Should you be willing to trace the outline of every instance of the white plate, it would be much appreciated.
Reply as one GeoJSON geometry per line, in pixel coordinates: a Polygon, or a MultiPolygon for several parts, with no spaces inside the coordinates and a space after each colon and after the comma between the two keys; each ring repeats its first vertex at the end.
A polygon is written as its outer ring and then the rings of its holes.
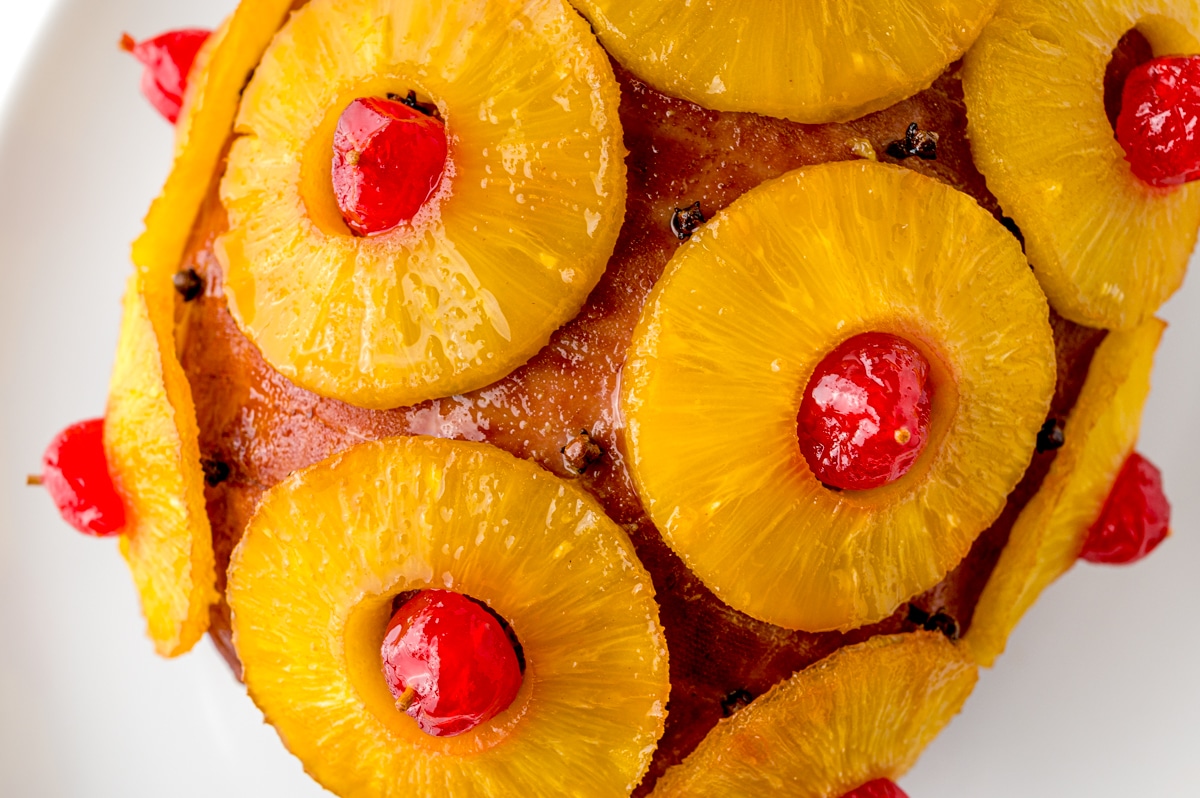
{"type": "MultiPolygon", "coordinates": [[[[113,542],[84,539],[60,522],[45,494],[22,485],[48,440],[66,423],[102,414],[130,243],[170,164],[171,130],[137,94],[138,66],[114,46],[122,29],[143,36],[173,27],[214,24],[232,8],[232,0],[189,0],[188,4],[143,0],[101,3],[67,0],[58,8],[7,108],[0,130],[0,378],[3,382],[0,573],[0,794],[17,798],[95,797],[300,798],[324,794],[284,749],[206,640],[182,660],[160,661],[147,643],[130,579],[113,542]]],[[[1128,570],[1080,566],[1049,591],[1018,630],[995,670],[985,675],[965,710],[902,783],[914,798],[978,798],[1053,795],[1123,798],[1139,795],[1194,797],[1200,789],[1200,636],[1200,536],[1200,278],[1194,277],[1163,312],[1172,323],[1160,352],[1141,448],[1163,468],[1175,511],[1175,535],[1150,559],[1128,570]]]]}

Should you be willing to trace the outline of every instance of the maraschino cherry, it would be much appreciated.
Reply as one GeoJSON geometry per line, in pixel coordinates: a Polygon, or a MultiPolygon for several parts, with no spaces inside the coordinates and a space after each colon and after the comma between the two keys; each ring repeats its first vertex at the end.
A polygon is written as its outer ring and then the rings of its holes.
{"type": "Polygon", "coordinates": [[[842,798],[908,798],[907,794],[897,785],[889,779],[878,779],[867,783],[847,794],[842,798]]]}
{"type": "Polygon", "coordinates": [[[384,674],[399,709],[413,717],[421,729],[432,736],[452,736],[465,732],[501,713],[512,703],[521,685],[522,675],[514,647],[501,623],[485,607],[455,592],[426,589],[404,603],[395,613],[387,629],[381,649],[384,674]]]}
{"type": "Polygon", "coordinates": [[[932,389],[929,361],[912,343],[892,334],[867,332],[844,341],[820,362],[805,389],[798,415],[797,432],[802,452],[815,476],[826,486],[848,490],[864,490],[888,484],[906,474],[921,453],[928,438],[932,389]]]}
{"type": "Polygon", "coordinates": [[[1164,540],[1169,531],[1170,507],[1163,491],[1161,471],[1135,451],[1126,461],[1121,469],[1099,517],[1090,529],[1080,557],[1091,562],[1114,564],[1132,563],[1146,556],[1164,540]]]}
{"type": "Polygon", "coordinates": [[[1125,82],[1121,102],[1121,110],[1116,123],[1116,134],[1134,174],[1151,186],[1172,186],[1200,178],[1200,56],[1171,56],[1153,59],[1132,69],[1125,82]]]}
{"type": "Polygon", "coordinates": [[[437,188],[445,167],[448,143],[444,125],[439,119],[412,105],[390,99],[358,98],[341,113],[334,135],[332,173],[334,193],[345,223],[358,235],[366,236],[385,232],[413,218],[437,188]]]}
{"type": "Polygon", "coordinates": [[[77,423],[60,432],[45,450],[41,475],[30,479],[31,483],[40,483],[46,488],[63,518],[81,532],[95,536],[111,536],[120,532],[125,522],[124,508],[110,477],[103,447],[103,418],[98,418],[77,423]]]}
{"type": "Polygon", "coordinates": [[[142,93],[159,112],[172,124],[176,123],[181,109],[189,72],[201,47],[210,35],[210,31],[202,29],[184,29],[164,33],[153,38],[137,42],[127,34],[123,35],[120,44],[122,49],[134,55],[144,66],[141,82],[142,93]]]}

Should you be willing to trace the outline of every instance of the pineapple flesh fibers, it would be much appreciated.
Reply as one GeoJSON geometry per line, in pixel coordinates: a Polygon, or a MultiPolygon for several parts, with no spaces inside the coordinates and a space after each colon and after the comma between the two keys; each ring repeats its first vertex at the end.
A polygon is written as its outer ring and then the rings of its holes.
{"type": "Polygon", "coordinates": [[[663,729],[669,688],[667,652],[651,582],[625,534],[586,493],[533,465],[486,445],[413,436],[363,444],[294,475],[265,494],[231,560],[228,591],[235,643],[250,694],[315,780],[342,797],[627,795],[644,775],[663,729]],[[522,686],[512,705],[498,716],[456,737],[430,737],[397,708],[382,673],[380,646],[397,594],[428,588],[455,590],[486,603],[510,624],[523,649],[526,666],[522,686]]]}
{"type": "Polygon", "coordinates": [[[394,407],[483,387],[525,362],[580,308],[608,262],[624,215],[625,173],[618,90],[610,64],[582,19],[561,0],[314,0],[295,13],[268,50],[245,92],[221,193],[231,229],[216,244],[231,309],[239,325],[278,372],[314,392],[367,408],[394,407]],[[340,114],[355,98],[409,93],[436,104],[449,136],[449,155],[441,184],[415,218],[386,233],[367,237],[353,236],[338,211],[330,176],[334,131],[340,114]]]}
{"type": "Polygon", "coordinates": [[[905,600],[937,584],[998,515],[1031,459],[1055,384],[1055,355],[1046,302],[1013,237],[967,195],[903,168],[864,161],[833,163],[792,172],[745,194],[679,249],[646,303],[622,377],[626,451],[639,494],[664,539],[725,603],[760,620],[806,631],[849,629],[887,617],[905,600]],[[868,331],[895,333],[922,349],[931,363],[934,390],[929,443],[908,474],[890,485],[871,490],[834,492],[818,483],[801,454],[796,432],[799,399],[817,363],[843,340],[868,331]]]}
{"type": "Polygon", "coordinates": [[[924,748],[959,711],[976,683],[977,667],[940,633],[916,633],[879,637],[845,648],[781,683],[730,718],[721,722],[683,763],[667,771],[652,794],[652,798],[756,798],[779,795],[795,798],[836,798],[876,778],[896,778],[910,768],[924,748]]]}
{"type": "Polygon", "coordinates": [[[716,110],[752,112],[809,123],[846,121],[889,106],[928,87],[942,71],[968,49],[996,8],[997,0],[935,0],[931,2],[839,0],[572,0],[592,23],[605,47],[628,69],[659,90],[716,110]]]}
{"type": "Polygon", "coordinates": [[[1200,52],[1200,4],[1195,0],[1005,0],[966,58],[963,79],[973,156],[991,191],[1023,232],[1027,255],[1051,303],[1060,314],[1081,325],[1130,330],[1149,318],[1181,284],[1200,224],[1200,184],[1158,189],[1142,182],[1132,172],[1105,112],[1105,70],[1119,41],[1133,27],[1146,36],[1156,54],[1200,52]]]}
{"type": "Polygon", "coordinates": [[[964,642],[981,665],[991,666],[1004,648],[1010,633],[1041,592],[1074,564],[1090,528],[1099,516],[1113,484],[1136,442],[1143,406],[1150,389],[1150,376],[1154,354],[1166,325],[1153,318],[1131,332],[1109,333],[1094,355],[1084,387],[1064,427],[1065,441],[1041,487],[1014,523],[1009,540],[981,596],[964,642]]]}

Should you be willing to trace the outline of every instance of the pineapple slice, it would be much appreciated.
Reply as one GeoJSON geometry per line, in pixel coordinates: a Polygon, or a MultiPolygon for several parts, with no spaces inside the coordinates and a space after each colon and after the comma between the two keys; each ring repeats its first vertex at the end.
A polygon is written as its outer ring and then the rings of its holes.
{"type": "Polygon", "coordinates": [[[166,289],[181,260],[195,220],[207,194],[231,133],[243,86],[293,4],[290,0],[242,0],[233,14],[211,36],[198,55],[188,82],[188,89],[176,128],[176,153],[172,170],[160,195],[153,203],[145,221],[145,230],[133,245],[133,261],[147,276],[148,290],[166,289]]]}
{"type": "Polygon", "coordinates": [[[801,0],[754,0],[750,2],[696,2],[683,0],[649,3],[632,0],[571,0],[591,22],[604,46],[627,68],[658,89],[715,110],[752,112],[810,123],[846,121],[889,106],[928,87],[941,72],[969,48],[995,10],[998,0],[941,0],[923,3],[892,0],[881,4],[801,0]]]}
{"type": "Polygon", "coordinates": [[[127,514],[120,545],[140,595],[149,633],[159,655],[174,656],[188,651],[208,628],[210,606],[216,602],[214,555],[199,454],[197,421],[188,384],[173,351],[170,333],[160,337],[155,320],[169,325],[173,308],[171,295],[148,296],[140,272],[134,271],[126,291],[118,350],[112,377],[104,428],[105,451],[109,469],[127,514]]]}
{"type": "Polygon", "coordinates": [[[666,542],[723,601],[742,612],[777,625],[813,631],[851,628],[882,619],[908,598],[933,586],[966,554],[976,536],[997,517],[1031,458],[1055,383],[1055,355],[1046,302],[1011,235],[966,195],[903,168],[862,161],[827,164],[790,173],[744,195],[679,249],[645,305],[622,377],[626,449],[638,492],[666,542]],[[835,492],[817,482],[800,451],[796,429],[800,397],[820,359],[842,341],[869,330],[897,334],[923,350],[932,365],[933,401],[928,445],[910,471],[895,483],[871,490],[835,492]]]}
{"type": "Polygon", "coordinates": [[[231,561],[228,592],[235,642],[250,694],[315,779],[340,796],[535,796],[628,794],[645,773],[663,727],[669,686],[666,648],[651,581],[623,531],[582,490],[491,446],[429,438],[397,438],[361,445],[294,475],[264,495],[231,561]],[[526,667],[522,686],[513,704],[498,716],[456,737],[430,737],[397,708],[381,671],[380,646],[396,594],[427,587],[455,590],[487,603],[510,624],[523,649],[526,667]]]}
{"type": "Polygon", "coordinates": [[[227,38],[232,17],[226,17],[210,34],[197,51],[185,83],[185,89],[178,117],[174,127],[175,137],[175,149],[174,154],[176,158],[187,149],[191,141],[194,127],[198,119],[203,119],[197,112],[206,103],[202,102],[212,90],[212,73],[209,67],[218,47],[227,38]]]}
{"type": "Polygon", "coordinates": [[[232,313],[272,367],[307,389],[364,407],[387,408],[482,387],[525,362],[580,308],[611,255],[624,214],[625,174],[618,91],[610,64],[584,22],[561,0],[466,0],[449,4],[427,0],[313,0],[295,14],[266,54],[245,94],[221,192],[231,230],[216,242],[232,313]],[[353,236],[340,215],[330,178],[333,136],[339,116],[353,99],[411,91],[436,103],[450,139],[447,165],[440,187],[411,222],[370,238],[353,236]]]}
{"type": "Polygon", "coordinates": [[[781,683],[712,730],[689,757],[660,778],[652,798],[785,795],[797,798],[837,798],[877,778],[896,778],[910,768],[924,748],[960,710],[977,680],[977,667],[940,633],[916,633],[878,637],[843,649],[781,683]]]}
{"type": "Polygon", "coordinates": [[[149,634],[159,654],[172,657],[190,650],[208,627],[210,606],[216,602],[214,553],[205,502],[196,416],[190,388],[177,357],[174,327],[175,293],[171,282],[230,132],[242,85],[292,3],[288,0],[246,0],[206,43],[189,79],[189,92],[177,128],[175,164],[163,190],[148,212],[145,231],[133,245],[135,272],[127,288],[117,356],[111,380],[105,427],[105,453],[128,518],[120,543],[141,598],[149,634]]]}
{"type": "Polygon", "coordinates": [[[1134,26],[1149,40],[1156,54],[1200,52],[1200,5],[1193,0],[1079,0],[1067,3],[1044,0],[1005,0],[966,59],[963,80],[973,155],[990,189],[1023,232],[1027,254],[1051,303],[1061,315],[1086,326],[1128,330],[1144,322],[1180,286],[1200,223],[1200,184],[1155,189],[1134,176],[1106,114],[1104,103],[1104,73],[1119,39],[1134,26]]]}
{"type": "Polygon", "coordinates": [[[990,667],[1005,648],[1009,634],[1043,589],[1072,566],[1121,469],[1136,442],[1142,408],[1149,390],[1153,356],[1166,325],[1154,318],[1132,331],[1109,334],[1096,351],[1080,396],[1065,425],[1065,445],[1060,449],[1043,484],[1015,522],[1008,541],[976,607],[965,643],[980,664],[990,667]]]}

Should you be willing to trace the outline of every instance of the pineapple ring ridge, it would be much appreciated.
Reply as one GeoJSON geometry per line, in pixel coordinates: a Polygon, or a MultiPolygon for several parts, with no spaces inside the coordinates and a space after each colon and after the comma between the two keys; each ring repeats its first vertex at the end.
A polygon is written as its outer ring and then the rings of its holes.
{"type": "Polygon", "coordinates": [[[221,190],[230,229],[215,242],[233,317],[274,369],[308,390],[364,407],[390,408],[483,387],[523,364],[580,308],[608,262],[624,215],[625,171],[617,85],[609,62],[583,20],[561,0],[469,0],[451,5],[429,0],[313,0],[292,16],[262,60],[245,92],[221,190]],[[354,98],[415,90],[436,102],[447,125],[449,155],[440,188],[415,219],[379,236],[353,237],[339,216],[330,185],[333,128],[342,109],[354,98]]]}
{"type": "Polygon", "coordinates": [[[116,359],[110,382],[105,425],[105,455],[125,508],[127,522],[119,544],[138,589],[149,634],[159,654],[172,657],[190,650],[209,626],[211,605],[218,601],[211,524],[205,509],[204,480],[200,459],[198,422],[192,390],[177,355],[174,325],[175,292],[169,279],[180,260],[234,121],[239,83],[269,44],[270,36],[287,13],[288,0],[246,0],[204,43],[188,78],[188,89],[176,128],[175,159],[169,178],[147,214],[145,229],[132,247],[135,273],[127,285],[116,359]]]}
{"type": "Polygon", "coordinates": [[[196,413],[190,388],[173,353],[173,338],[158,331],[170,328],[175,298],[161,290],[147,290],[147,278],[137,269],[127,283],[117,355],[111,380],[104,432],[106,458],[126,512],[126,524],[120,539],[120,549],[130,568],[147,622],[147,633],[160,655],[174,657],[191,649],[209,626],[210,608],[217,600],[212,529],[205,509],[204,480],[200,462],[196,413]]]}
{"type": "Polygon", "coordinates": [[[488,445],[409,436],[362,444],[295,474],[265,493],[231,559],[228,594],[235,642],[248,690],[288,747],[316,780],[341,796],[400,796],[628,794],[644,775],[663,730],[669,692],[668,657],[652,583],[625,534],[587,493],[535,466],[488,445]],[[425,587],[454,590],[487,603],[510,624],[524,651],[526,667],[520,691],[510,708],[475,728],[454,737],[425,736],[412,719],[396,710],[382,672],[380,649],[394,594],[425,587]]]}
{"type": "Polygon", "coordinates": [[[571,0],[592,23],[603,44],[626,68],[659,90],[715,110],[752,112],[807,123],[843,122],[887,107],[928,87],[944,69],[966,52],[996,9],[997,0],[959,0],[862,2],[845,0],[666,0],[651,3],[629,0],[571,0]]]}
{"type": "Polygon", "coordinates": [[[1144,404],[1150,390],[1150,378],[1154,357],[1166,324],[1153,318],[1132,331],[1108,333],[1093,357],[1086,381],[1065,425],[1071,430],[1041,486],[1014,522],[1008,541],[979,599],[964,643],[979,664],[990,667],[1005,648],[1010,633],[1043,590],[1075,564],[1091,526],[1095,523],[1126,459],[1134,451],[1144,404]]]}
{"type": "Polygon", "coordinates": [[[1011,235],[966,195],[908,170],[863,161],[835,163],[798,170],[743,195],[677,251],[644,308],[621,379],[626,448],[637,491],[664,539],[723,602],[760,620],[803,631],[845,630],[883,619],[902,602],[940,582],[998,515],[1032,457],[1037,432],[1045,419],[1055,382],[1055,355],[1046,301],[1011,235]],[[930,440],[913,470],[892,484],[869,491],[834,492],[820,485],[804,459],[795,434],[799,397],[818,362],[841,342],[869,329],[901,335],[932,354],[934,387],[930,440]]]}

